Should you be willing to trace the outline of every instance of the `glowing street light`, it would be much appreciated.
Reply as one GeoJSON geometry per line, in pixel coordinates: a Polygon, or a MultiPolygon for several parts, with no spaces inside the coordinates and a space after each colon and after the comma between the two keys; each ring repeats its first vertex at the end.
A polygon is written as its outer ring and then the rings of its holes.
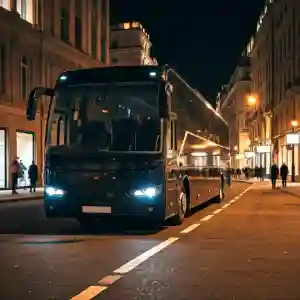
{"type": "Polygon", "coordinates": [[[296,120],[292,120],[291,123],[291,125],[293,128],[298,126],[298,121],[296,120]]]}
{"type": "Polygon", "coordinates": [[[249,95],[247,99],[248,100],[248,104],[252,106],[253,105],[255,105],[257,100],[255,96],[251,95],[249,95]]]}

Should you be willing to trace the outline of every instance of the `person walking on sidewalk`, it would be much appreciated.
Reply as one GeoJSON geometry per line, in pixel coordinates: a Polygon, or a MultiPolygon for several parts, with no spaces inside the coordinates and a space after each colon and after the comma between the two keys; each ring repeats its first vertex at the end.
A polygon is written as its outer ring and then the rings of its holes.
{"type": "Polygon", "coordinates": [[[35,192],[36,190],[36,184],[38,177],[38,168],[34,161],[32,161],[32,163],[29,168],[28,174],[30,181],[30,192],[35,192]]]}
{"type": "Polygon", "coordinates": [[[276,164],[274,163],[271,167],[271,175],[272,189],[275,189],[276,187],[276,181],[278,177],[279,170],[276,164]]]}
{"type": "Polygon", "coordinates": [[[225,175],[227,186],[230,187],[231,185],[231,181],[232,171],[230,167],[228,166],[230,165],[228,165],[225,171],[225,175]]]}
{"type": "Polygon", "coordinates": [[[284,163],[283,163],[280,169],[280,176],[282,180],[282,187],[286,187],[287,177],[287,176],[289,172],[287,165],[284,163]]]}
{"type": "Polygon", "coordinates": [[[17,188],[18,179],[20,174],[20,165],[18,159],[20,158],[16,157],[12,162],[10,168],[12,187],[12,194],[18,194],[16,190],[17,188]]]}

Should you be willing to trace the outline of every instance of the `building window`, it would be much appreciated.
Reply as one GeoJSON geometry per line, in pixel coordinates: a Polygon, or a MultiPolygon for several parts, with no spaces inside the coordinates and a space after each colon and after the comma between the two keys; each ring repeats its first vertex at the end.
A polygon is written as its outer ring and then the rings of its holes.
{"type": "Polygon", "coordinates": [[[98,59],[98,52],[97,35],[97,22],[96,20],[92,20],[91,39],[92,46],[91,44],[92,56],[96,59],[98,59]]]}
{"type": "Polygon", "coordinates": [[[11,8],[10,4],[10,0],[0,0],[0,6],[1,6],[7,10],[10,10],[11,8]]]}
{"type": "Polygon", "coordinates": [[[80,49],[81,51],[82,47],[82,0],[76,0],[75,3],[75,44],[76,48],[80,49]]]}
{"type": "Polygon", "coordinates": [[[6,173],[7,167],[7,156],[6,149],[7,145],[6,140],[6,130],[4,129],[0,129],[0,189],[2,189],[6,187],[7,180],[6,179],[7,171],[6,173]]]}
{"type": "Polygon", "coordinates": [[[17,11],[23,19],[32,24],[33,24],[33,0],[17,0],[17,11]]]}
{"type": "Polygon", "coordinates": [[[52,36],[55,36],[55,6],[54,1],[51,1],[50,17],[50,32],[52,36]]]}
{"type": "Polygon", "coordinates": [[[106,41],[107,40],[103,39],[101,41],[101,60],[105,65],[106,61],[106,41]]]}
{"type": "Polygon", "coordinates": [[[92,5],[93,3],[93,8],[91,18],[91,27],[92,25],[91,32],[91,48],[92,56],[96,59],[98,59],[98,42],[97,44],[98,38],[98,27],[97,29],[98,21],[98,0],[93,0],[92,5]]]}
{"type": "Polygon", "coordinates": [[[30,166],[34,160],[35,153],[34,152],[34,140],[35,142],[34,134],[33,132],[29,132],[17,131],[16,135],[17,155],[20,159],[20,164],[23,172],[22,172],[20,177],[19,180],[19,186],[20,186],[24,187],[29,185],[28,178],[28,171],[30,166]]]}
{"type": "Polygon", "coordinates": [[[26,57],[24,56],[22,56],[21,61],[21,99],[24,101],[26,101],[28,94],[28,61],[26,57]]]}
{"type": "Polygon", "coordinates": [[[105,65],[107,61],[106,49],[107,31],[107,0],[102,0],[102,5],[101,26],[101,60],[105,65]]]}
{"type": "Polygon", "coordinates": [[[69,9],[67,8],[61,8],[60,17],[60,30],[61,40],[65,42],[69,42],[69,9]]]}
{"type": "Polygon", "coordinates": [[[75,44],[76,48],[80,49],[81,51],[82,47],[82,22],[80,17],[76,16],[75,17],[75,44]]]}
{"type": "Polygon", "coordinates": [[[5,72],[6,74],[5,65],[6,54],[5,51],[5,47],[4,45],[0,45],[0,94],[3,94],[5,91],[5,72]]]}

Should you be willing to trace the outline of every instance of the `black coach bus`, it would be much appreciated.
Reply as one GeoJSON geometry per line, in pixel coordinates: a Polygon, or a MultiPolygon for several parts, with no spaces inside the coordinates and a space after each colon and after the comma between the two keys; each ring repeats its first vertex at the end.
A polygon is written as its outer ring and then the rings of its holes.
{"type": "Polygon", "coordinates": [[[61,73],[54,88],[37,87],[30,93],[26,114],[27,120],[35,120],[37,103],[42,95],[50,97],[45,138],[46,147],[44,175],[44,204],[47,218],[59,217],[76,218],[82,225],[102,216],[117,216],[138,217],[158,222],[172,217],[177,223],[181,223],[193,207],[203,202],[220,195],[220,163],[228,158],[228,125],[198,92],[192,89],[172,68],[156,66],[140,66],[136,67],[114,67],[72,70],[61,73]]]}

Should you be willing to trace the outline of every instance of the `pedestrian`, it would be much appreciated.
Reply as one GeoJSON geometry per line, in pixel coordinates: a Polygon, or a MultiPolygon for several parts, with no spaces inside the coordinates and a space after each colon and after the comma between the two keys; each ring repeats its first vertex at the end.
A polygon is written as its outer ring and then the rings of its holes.
{"type": "Polygon", "coordinates": [[[263,166],[260,166],[260,180],[263,181],[264,181],[265,174],[265,170],[263,166]]]}
{"type": "Polygon", "coordinates": [[[226,182],[228,187],[232,186],[231,185],[231,179],[232,171],[230,167],[228,166],[225,172],[226,182]]]}
{"type": "Polygon", "coordinates": [[[282,187],[286,187],[287,178],[289,171],[287,165],[284,163],[283,163],[280,169],[280,176],[282,180],[282,187]]]}
{"type": "Polygon", "coordinates": [[[258,166],[255,166],[254,173],[254,174],[257,179],[258,181],[260,176],[260,171],[258,166]]]}
{"type": "Polygon", "coordinates": [[[17,188],[18,180],[20,173],[20,165],[18,159],[20,158],[16,157],[12,162],[10,168],[11,177],[12,189],[12,194],[18,194],[16,190],[17,188]]]}
{"type": "Polygon", "coordinates": [[[36,184],[38,177],[38,168],[34,161],[32,161],[32,163],[29,168],[28,175],[28,176],[30,180],[30,192],[35,192],[36,190],[36,184]]]}
{"type": "Polygon", "coordinates": [[[274,163],[271,167],[271,175],[272,189],[275,189],[276,187],[276,181],[278,177],[279,169],[278,171],[278,166],[274,163]]]}

